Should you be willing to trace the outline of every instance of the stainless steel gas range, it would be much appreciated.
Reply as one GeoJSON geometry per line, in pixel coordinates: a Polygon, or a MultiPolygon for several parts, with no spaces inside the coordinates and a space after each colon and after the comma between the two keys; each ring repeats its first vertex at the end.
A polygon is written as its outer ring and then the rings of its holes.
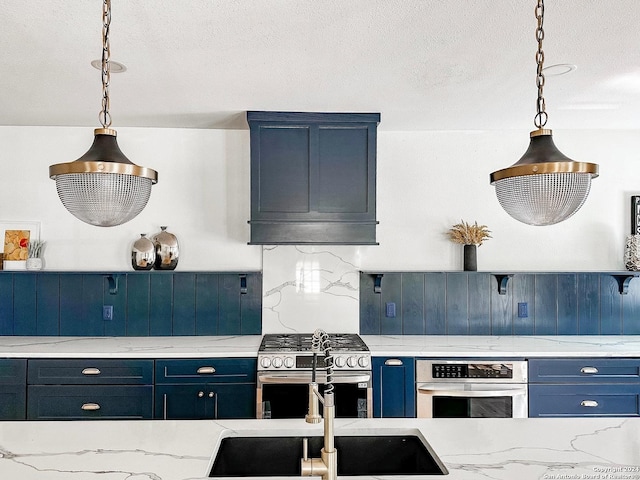
{"type": "MultiPolygon", "coordinates": [[[[326,366],[324,353],[314,355],[311,333],[295,334],[264,334],[258,353],[256,418],[304,418],[308,404],[308,385],[312,380],[313,363],[316,362],[316,381],[322,387],[326,382],[326,366]]],[[[333,371],[333,379],[337,417],[372,417],[371,355],[364,341],[356,334],[329,333],[329,353],[332,357],[333,371]]]]}

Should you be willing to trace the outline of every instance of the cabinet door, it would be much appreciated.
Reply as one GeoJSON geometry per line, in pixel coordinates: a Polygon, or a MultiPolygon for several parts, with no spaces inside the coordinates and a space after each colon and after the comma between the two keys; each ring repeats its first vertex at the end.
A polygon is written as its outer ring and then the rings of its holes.
{"type": "Polygon", "coordinates": [[[372,363],[373,373],[373,399],[374,417],[415,417],[415,359],[411,357],[394,357],[392,358],[373,358],[372,363]]]}
{"type": "Polygon", "coordinates": [[[28,390],[28,403],[27,418],[31,420],[94,419],[152,419],[153,391],[153,386],[105,386],[29,385],[28,390]]]}
{"type": "Polygon", "coordinates": [[[376,143],[379,114],[276,112],[247,112],[251,135],[251,244],[375,244],[376,212],[376,143]]]}
{"type": "Polygon", "coordinates": [[[607,385],[581,384],[555,385],[534,384],[529,386],[529,417],[567,417],[616,416],[640,416],[640,385],[612,384],[607,385]]]}
{"type": "Polygon", "coordinates": [[[24,359],[0,359],[0,420],[24,420],[26,413],[26,369],[27,361],[24,359]]]}
{"type": "Polygon", "coordinates": [[[189,384],[164,384],[155,386],[155,407],[154,418],[159,419],[210,419],[214,418],[213,406],[215,402],[213,398],[209,399],[209,394],[214,395],[206,384],[189,385],[189,384]]]}
{"type": "Polygon", "coordinates": [[[255,418],[255,406],[256,384],[250,384],[165,384],[156,386],[155,418],[162,419],[213,419],[236,418],[255,418]]]}

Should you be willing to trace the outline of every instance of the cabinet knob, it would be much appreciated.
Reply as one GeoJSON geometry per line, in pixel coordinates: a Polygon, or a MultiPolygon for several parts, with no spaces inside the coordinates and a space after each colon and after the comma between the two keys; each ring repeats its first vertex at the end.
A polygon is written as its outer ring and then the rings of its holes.
{"type": "Polygon", "coordinates": [[[580,405],[584,407],[598,407],[598,402],[593,400],[584,400],[582,401],[581,401],[580,405]]]}
{"type": "Polygon", "coordinates": [[[214,392],[209,392],[208,396],[210,397],[208,398],[213,398],[214,396],[214,392]]]}
{"type": "Polygon", "coordinates": [[[198,393],[198,397],[200,398],[204,397],[204,393],[203,391],[199,391],[198,393]]]}
{"type": "Polygon", "coordinates": [[[86,403],[82,405],[81,408],[84,411],[96,411],[100,409],[100,405],[96,403],[86,403]]]}
{"type": "Polygon", "coordinates": [[[596,374],[598,373],[598,369],[596,367],[588,366],[584,366],[586,367],[582,367],[580,371],[581,371],[582,374],[596,374]]]}
{"type": "Polygon", "coordinates": [[[82,370],[82,374],[85,375],[100,375],[101,373],[101,371],[97,368],[86,368],[82,370]]]}
{"type": "Polygon", "coordinates": [[[212,374],[216,371],[214,367],[210,366],[202,366],[204,367],[199,367],[197,370],[197,374],[212,374]]]}

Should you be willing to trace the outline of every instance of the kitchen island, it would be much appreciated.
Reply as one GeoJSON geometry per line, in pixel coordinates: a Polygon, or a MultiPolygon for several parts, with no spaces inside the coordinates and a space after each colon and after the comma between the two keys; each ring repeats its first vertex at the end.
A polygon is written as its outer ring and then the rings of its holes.
{"type": "MultiPolygon", "coordinates": [[[[267,435],[322,435],[322,425],[307,425],[303,420],[168,421],[91,421],[39,422],[0,422],[0,479],[39,480],[100,479],[117,480],[194,480],[207,478],[213,455],[221,438],[228,436],[267,435]]],[[[444,478],[452,480],[481,479],[640,479],[640,419],[633,418],[555,419],[342,419],[336,421],[336,435],[356,434],[413,433],[424,437],[449,472],[444,478]]],[[[431,478],[427,476],[392,476],[375,478],[404,479],[431,478]]],[[[375,477],[350,477],[368,479],[375,477]]]]}

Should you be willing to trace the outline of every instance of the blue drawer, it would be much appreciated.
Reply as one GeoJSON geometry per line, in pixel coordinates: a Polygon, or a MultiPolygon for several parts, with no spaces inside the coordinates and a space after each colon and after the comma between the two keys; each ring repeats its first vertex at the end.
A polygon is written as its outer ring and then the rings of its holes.
{"type": "Polygon", "coordinates": [[[28,365],[28,384],[33,385],[118,385],[153,384],[153,360],[90,359],[67,359],[55,360],[43,359],[41,360],[29,360],[28,365]]]}
{"type": "Polygon", "coordinates": [[[257,360],[253,358],[205,358],[201,359],[184,359],[156,360],[155,383],[188,383],[192,384],[201,382],[212,383],[255,383],[256,377],[257,360]]]}
{"type": "Polygon", "coordinates": [[[585,358],[573,358],[569,359],[529,359],[528,363],[529,373],[529,383],[640,383],[640,359],[585,358]]]}
{"type": "Polygon", "coordinates": [[[586,385],[582,384],[562,385],[546,385],[538,384],[529,386],[529,417],[552,417],[583,416],[587,417],[598,416],[639,416],[640,385],[586,385]]]}
{"type": "Polygon", "coordinates": [[[144,386],[45,386],[37,385],[28,387],[27,420],[49,420],[128,419],[152,419],[153,407],[153,389],[152,385],[144,386]]]}

